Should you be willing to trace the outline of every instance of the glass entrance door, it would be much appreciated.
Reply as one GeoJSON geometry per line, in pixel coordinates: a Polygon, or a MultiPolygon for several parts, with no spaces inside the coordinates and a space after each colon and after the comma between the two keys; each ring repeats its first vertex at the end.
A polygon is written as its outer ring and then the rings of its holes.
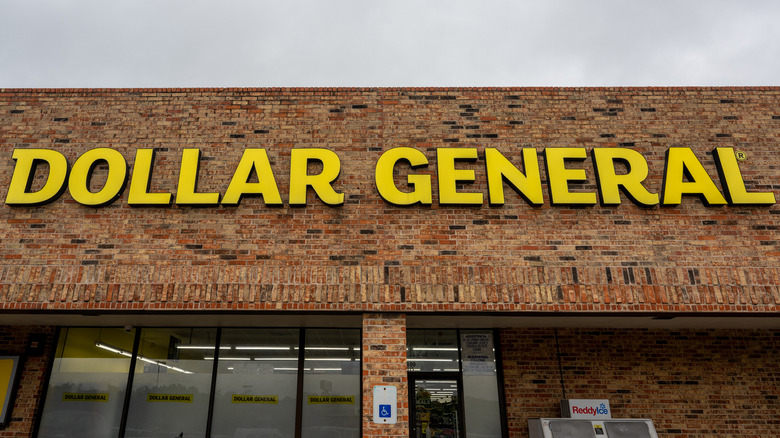
{"type": "Polygon", "coordinates": [[[429,374],[416,376],[410,374],[410,405],[412,414],[411,429],[411,438],[462,438],[464,429],[462,409],[461,385],[459,376],[446,373],[438,373],[434,375],[429,374]]]}

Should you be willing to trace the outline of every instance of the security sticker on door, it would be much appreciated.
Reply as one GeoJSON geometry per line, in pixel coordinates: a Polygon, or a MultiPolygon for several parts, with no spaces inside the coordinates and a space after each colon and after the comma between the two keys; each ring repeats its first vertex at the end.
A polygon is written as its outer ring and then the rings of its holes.
{"type": "Polygon", "coordinates": [[[395,424],[397,421],[397,388],[394,386],[374,386],[373,393],[373,422],[379,424],[395,424]]]}

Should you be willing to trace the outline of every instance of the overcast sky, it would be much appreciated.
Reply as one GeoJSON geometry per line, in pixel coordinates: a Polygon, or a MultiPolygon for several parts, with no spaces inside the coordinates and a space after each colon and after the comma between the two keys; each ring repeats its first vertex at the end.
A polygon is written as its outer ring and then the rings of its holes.
{"type": "Polygon", "coordinates": [[[516,1],[296,0],[0,0],[0,87],[372,86],[574,86],[665,85],[780,85],[780,0],[706,1],[666,0],[638,1],[563,0],[516,1]]]}

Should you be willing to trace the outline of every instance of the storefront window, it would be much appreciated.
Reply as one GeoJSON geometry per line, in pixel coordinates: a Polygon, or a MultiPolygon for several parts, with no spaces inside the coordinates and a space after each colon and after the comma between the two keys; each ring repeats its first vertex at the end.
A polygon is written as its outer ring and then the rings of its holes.
{"type": "Polygon", "coordinates": [[[188,328],[160,329],[142,329],[135,369],[125,437],[205,437],[216,339],[216,329],[188,328]]]}
{"type": "Polygon", "coordinates": [[[133,347],[134,330],[126,331],[120,328],[63,328],[61,331],[47,391],[38,437],[43,438],[102,438],[118,436],[133,347]]]}
{"type": "MultiPolygon", "coordinates": [[[[493,330],[407,330],[407,361],[410,380],[417,385],[413,403],[415,410],[411,412],[412,434],[423,436],[449,436],[453,433],[457,436],[461,432],[452,432],[444,425],[452,425],[452,419],[457,419],[456,415],[438,416],[441,424],[435,423],[435,408],[445,406],[446,397],[435,403],[435,395],[452,396],[452,400],[462,400],[466,437],[502,438],[502,420],[494,337],[493,330]],[[451,379],[446,386],[431,385],[437,392],[424,386],[432,381],[443,382],[445,378],[451,379]]],[[[446,406],[450,411],[453,406],[446,406]]]]}
{"type": "Polygon", "coordinates": [[[170,328],[121,329],[117,328],[62,328],[60,333],[37,437],[44,438],[289,438],[300,437],[323,438],[359,438],[361,429],[361,333],[359,329],[170,328]]]}
{"type": "Polygon", "coordinates": [[[294,437],[295,429],[299,344],[299,329],[222,329],[218,370],[214,400],[212,437],[269,437],[273,438],[294,437]]]}
{"type": "Polygon", "coordinates": [[[460,335],[461,341],[462,375],[464,398],[465,421],[467,436],[477,436],[485,438],[502,438],[499,394],[493,336],[492,331],[461,331],[460,335]]]}
{"type": "Polygon", "coordinates": [[[360,434],[360,414],[361,410],[360,395],[360,330],[322,329],[307,329],[304,359],[304,378],[302,408],[302,438],[358,438],[360,434]]]}
{"type": "Polygon", "coordinates": [[[408,330],[407,335],[407,342],[408,346],[407,363],[408,371],[413,372],[460,372],[457,334],[457,330],[408,330]]]}

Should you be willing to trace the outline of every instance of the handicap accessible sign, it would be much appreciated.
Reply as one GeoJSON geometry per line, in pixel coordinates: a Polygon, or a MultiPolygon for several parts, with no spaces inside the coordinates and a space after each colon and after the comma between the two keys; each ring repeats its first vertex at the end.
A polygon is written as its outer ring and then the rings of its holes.
{"type": "Polygon", "coordinates": [[[397,388],[394,386],[374,386],[373,395],[373,422],[376,424],[395,424],[397,421],[397,408],[398,404],[397,399],[397,388]]]}

